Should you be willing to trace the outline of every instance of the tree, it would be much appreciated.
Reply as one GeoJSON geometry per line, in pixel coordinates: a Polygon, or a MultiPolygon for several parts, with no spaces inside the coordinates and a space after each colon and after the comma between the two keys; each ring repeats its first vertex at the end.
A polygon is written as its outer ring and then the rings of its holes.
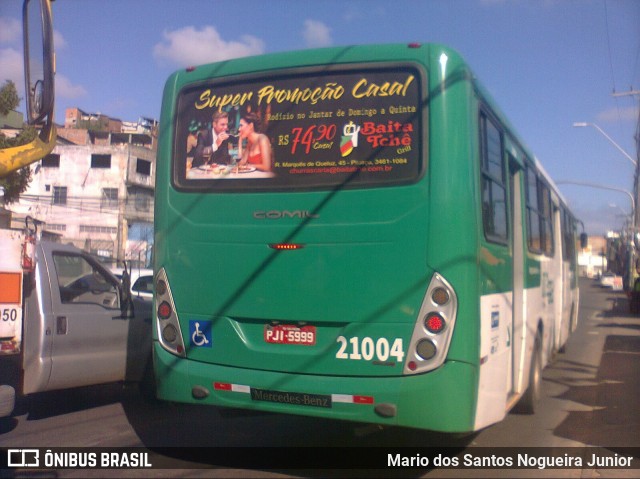
{"type": "MultiPolygon", "coordinates": [[[[31,173],[31,169],[27,166],[11,173],[4,178],[0,179],[0,186],[4,188],[4,203],[9,204],[18,200],[21,193],[26,190],[32,178],[31,173]]],[[[18,106],[20,101],[15,85],[12,81],[7,80],[0,90],[0,115],[7,115],[11,110],[15,110],[18,106]]],[[[10,147],[26,144],[33,140],[36,135],[36,129],[30,126],[26,126],[15,138],[9,138],[0,132],[0,149],[10,147]]]]}
{"type": "Polygon", "coordinates": [[[5,84],[0,90],[0,115],[7,115],[10,111],[15,109],[18,105],[20,101],[15,84],[10,80],[6,80],[5,84]]]}

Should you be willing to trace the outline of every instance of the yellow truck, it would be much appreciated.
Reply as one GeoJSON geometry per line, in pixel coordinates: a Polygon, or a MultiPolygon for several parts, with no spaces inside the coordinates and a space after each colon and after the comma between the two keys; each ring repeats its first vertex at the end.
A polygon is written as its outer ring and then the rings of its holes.
{"type": "Polygon", "coordinates": [[[25,0],[23,8],[23,21],[25,73],[25,92],[27,108],[27,122],[39,128],[39,133],[34,140],[27,144],[10,148],[0,149],[0,179],[16,170],[39,160],[48,154],[54,148],[56,139],[56,131],[53,118],[54,108],[54,84],[55,68],[53,38],[53,30],[51,16],[50,0],[25,0]]]}

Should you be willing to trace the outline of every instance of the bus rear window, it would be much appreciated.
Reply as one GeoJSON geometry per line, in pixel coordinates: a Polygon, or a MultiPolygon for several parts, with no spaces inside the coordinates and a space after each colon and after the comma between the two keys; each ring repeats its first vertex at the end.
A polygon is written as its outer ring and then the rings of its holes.
{"type": "Polygon", "coordinates": [[[254,191],[379,186],[403,184],[415,181],[421,173],[426,137],[426,76],[416,66],[395,64],[388,67],[290,70],[283,74],[235,79],[216,79],[184,88],[178,97],[173,161],[174,185],[181,189],[204,191],[254,191]]]}

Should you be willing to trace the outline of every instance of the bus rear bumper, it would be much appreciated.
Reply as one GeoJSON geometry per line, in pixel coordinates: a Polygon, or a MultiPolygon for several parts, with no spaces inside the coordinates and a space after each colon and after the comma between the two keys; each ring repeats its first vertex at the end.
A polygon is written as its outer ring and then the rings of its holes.
{"type": "Polygon", "coordinates": [[[320,376],[244,369],[186,360],[179,360],[154,342],[154,362],[159,399],[163,400],[283,413],[424,429],[446,432],[469,432],[473,430],[476,399],[477,371],[473,365],[460,362],[447,362],[435,371],[419,375],[396,377],[364,377],[320,376]]]}

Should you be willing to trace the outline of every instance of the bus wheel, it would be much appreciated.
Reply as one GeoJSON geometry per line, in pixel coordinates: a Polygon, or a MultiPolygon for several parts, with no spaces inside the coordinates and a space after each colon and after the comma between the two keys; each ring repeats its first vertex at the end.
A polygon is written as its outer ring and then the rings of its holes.
{"type": "Polygon", "coordinates": [[[143,376],[139,384],[139,388],[141,395],[145,402],[149,403],[153,403],[158,402],[156,394],[156,384],[154,372],[153,368],[153,364],[151,355],[149,355],[143,376]]]}
{"type": "Polygon", "coordinates": [[[515,408],[514,411],[522,414],[534,414],[536,404],[539,400],[541,395],[542,369],[541,341],[539,333],[535,340],[533,354],[531,361],[530,368],[529,380],[527,389],[515,408]]]}
{"type": "Polygon", "coordinates": [[[575,303],[572,304],[571,315],[571,331],[572,333],[576,331],[578,326],[578,314],[575,308],[577,308],[576,307],[575,303]]]}

